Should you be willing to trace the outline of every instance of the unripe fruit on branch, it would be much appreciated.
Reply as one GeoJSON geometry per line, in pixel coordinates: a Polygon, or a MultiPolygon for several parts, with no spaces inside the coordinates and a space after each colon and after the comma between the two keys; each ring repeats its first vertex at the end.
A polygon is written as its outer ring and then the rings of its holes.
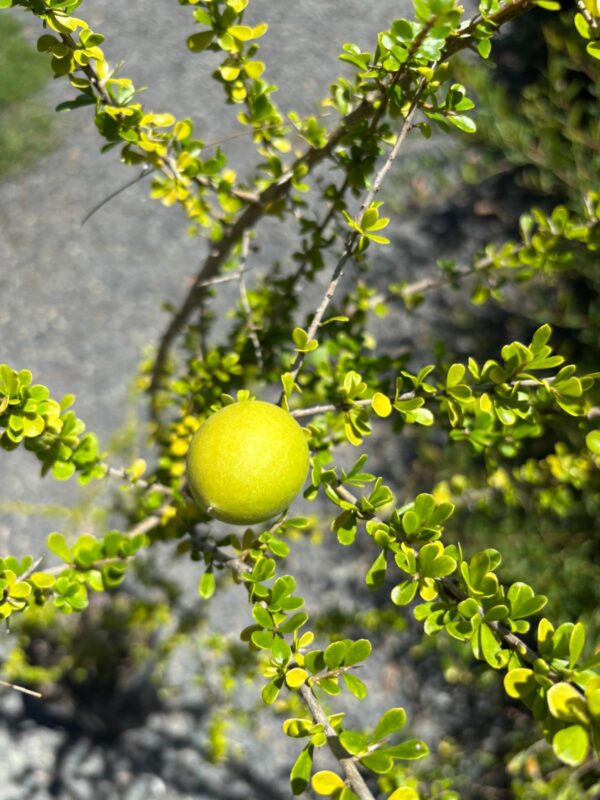
{"type": "Polygon", "coordinates": [[[306,478],[309,462],[309,453],[306,438],[300,426],[288,412],[274,404],[257,400],[246,400],[226,406],[207,419],[194,434],[187,454],[187,480],[193,498],[203,510],[222,521],[239,525],[250,525],[270,519],[286,509],[301,490],[306,478]]]}

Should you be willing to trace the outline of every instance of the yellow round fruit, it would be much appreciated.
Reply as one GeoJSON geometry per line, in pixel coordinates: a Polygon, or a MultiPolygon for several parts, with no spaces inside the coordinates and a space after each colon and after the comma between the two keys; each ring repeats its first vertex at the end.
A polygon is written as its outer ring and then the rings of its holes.
{"type": "Polygon", "coordinates": [[[215,518],[231,524],[248,525],[268,520],[285,510],[303,487],[308,470],[309,456],[306,438],[300,426],[288,412],[271,403],[255,400],[246,400],[226,406],[208,418],[194,434],[187,454],[187,481],[193,497],[200,507],[215,518]]]}

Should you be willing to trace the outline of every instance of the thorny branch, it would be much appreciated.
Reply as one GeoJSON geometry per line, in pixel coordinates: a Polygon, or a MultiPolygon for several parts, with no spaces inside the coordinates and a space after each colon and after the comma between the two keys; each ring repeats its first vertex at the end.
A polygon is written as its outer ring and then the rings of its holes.
{"type": "MultiPolygon", "coordinates": [[[[355,220],[359,222],[365,210],[370,206],[381,187],[385,178],[397,156],[412,125],[412,120],[418,106],[419,99],[426,85],[426,81],[422,78],[394,145],[383,165],[377,174],[372,186],[362,203],[355,220]]],[[[358,235],[356,231],[351,231],[346,239],[343,253],[336,265],[324,295],[314,315],[307,332],[307,342],[315,339],[317,331],[325,313],[335,293],[337,287],[342,277],[345,265],[354,252],[354,248],[358,235]]],[[[290,371],[294,381],[301,370],[306,356],[306,352],[298,352],[290,371]]]]}
{"type": "MultiPolygon", "coordinates": [[[[375,800],[367,786],[354,760],[343,747],[335,730],[332,726],[326,713],[311,687],[306,683],[299,687],[299,692],[310,712],[315,723],[323,725],[323,729],[330,750],[339,763],[348,785],[360,800],[375,800]]],[[[245,553],[232,557],[227,555],[215,544],[209,541],[206,536],[200,537],[192,535],[192,541],[203,550],[211,561],[215,561],[232,572],[237,580],[241,580],[244,574],[251,572],[251,568],[244,561],[245,553]]],[[[278,519],[272,530],[281,524],[281,519],[278,519]]]]}
{"type": "MultiPolygon", "coordinates": [[[[308,171],[330,156],[346,133],[354,124],[372,115],[374,111],[373,102],[380,97],[366,97],[353,111],[348,114],[331,134],[324,147],[308,149],[280,179],[269,186],[258,195],[247,200],[248,204],[236,221],[229,226],[220,242],[209,252],[189,292],[160,339],[151,381],[151,394],[156,392],[171,348],[179,333],[196,309],[203,295],[204,290],[217,275],[221,267],[246,231],[254,227],[269,206],[283,197],[288,192],[297,169],[304,166],[308,171]]],[[[478,15],[448,38],[440,59],[441,63],[457,52],[471,47],[476,40],[478,25],[487,24],[498,27],[527,11],[534,5],[533,0],[517,0],[506,4],[485,19],[478,15]]],[[[80,65],[80,69],[90,82],[91,87],[103,105],[110,106],[114,104],[104,84],[91,64],[80,65]]],[[[60,33],[62,40],[71,49],[76,49],[76,43],[69,33],[60,33]]],[[[160,169],[170,177],[172,170],[166,159],[160,169]]],[[[401,77],[401,70],[395,78],[401,77]]]]}
{"type": "MultiPolygon", "coordinates": [[[[491,621],[486,623],[509,650],[515,651],[526,662],[533,665],[543,659],[541,655],[500,621],[491,621]]],[[[464,592],[455,577],[449,576],[433,579],[446,597],[450,597],[457,604],[469,597],[464,592]]],[[[339,483],[332,486],[341,499],[356,505],[359,499],[344,486],[339,483]]],[[[547,674],[553,681],[562,680],[559,674],[552,670],[547,674]]],[[[377,521],[385,524],[381,518],[373,514],[369,514],[363,518],[377,521]]],[[[485,612],[483,608],[479,606],[479,614],[483,617],[485,612]]]]}
{"type": "MultiPolygon", "coordinates": [[[[290,411],[291,416],[299,418],[331,412],[348,410],[354,406],[362,406],[366,407],[372,405],[372,398],[362,398],[345,405],[332,403],[297,409],[290,411]]],[[[538,380],[532,379],[518,379],[501,384],[490,382],[478,384],[476,388],[484,392],[500,386],[514,387],[521,386],[528,388],[541,388],[554,382],[555,376],[538,380]]],[[[410,390],[398,396],[389,398],[392,403],[412,399],[418,396],[415,390],[410,390]]],[[[428,400],[439,397],[445,393],[445,389],[437,389],[427,395],[428,400]]],[[[595,416],[597,409],[593,408],[588,412],[588,417],[595,416]]]]}
{"type": "Polygon", "coordinates": [[[585,0],[576,0],[577,6],[579,11],[582,15],[592,30],[596,31],[598,27],[597,21],[589,11],[584,1],[585,0]]]}
{"type": "Polygon", "coordinates": [[[254,323],[252,310],[248,296],[244,275],[247,270],[246,265],[249,251],[250,239],[250,232],[246,231],[243,237],[240,260],[240,266],[238,271],[239,277],[239,284],[240,300],[247,318],[247,326],[248,334],[253,346],[258,366],[262,372],[264,361],[261,347],[254,323]]]}
{"type": "Polygon", "coordinates": [[[360,800],[375,800],[375,799],[365,782],[354,760],[343,747],[337,734],[331,724],[327,715],[315,695],[313,689],[305,683],[300,687],[299,691],[315,722],[322,725],[330,750],[339,763],[346,780],[347,784],[360,800]]]}
{"type": "MultiPolygon", "coordinates": [[[[188,321],[198,304],[206,281],[214,278],[246,231],[254,226],[263,217],[265,208],[285,196],[299,167],[306,167],[308,172],[331,155],[348,130],[356,123],[369,117],[374,113],[373,101],[380,98],[367,97],[334,129],[324,147],[308,149],[280,179],[263,190],[256,199],[243,210],[237,220],[227,228],[221,240],[208,254],[198,274],[197,279],[160,339],[149,391],[154,394],[158,388],[170,350],[179,333],[188,321]]],[[[448,39],[439,63],[443,62],[456,53],[472,46],[476,40],[475,31],[484,20],[478,15],[448,39]]],[[[518,0],[508,3],[485,20],[498,27],[533,7],[533,0],[518,0]]]]}

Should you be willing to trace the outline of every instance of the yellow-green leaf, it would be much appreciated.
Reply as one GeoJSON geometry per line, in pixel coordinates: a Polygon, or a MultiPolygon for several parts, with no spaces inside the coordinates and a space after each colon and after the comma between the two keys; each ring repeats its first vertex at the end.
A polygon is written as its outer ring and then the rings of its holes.
{"type": "Polygon", "coordinates": [[[326,796],[330,796],[336,789],[343,788],[344,784],[343,780],[334,772],[327,770],[323,770],[314,774],[312,778],[312,787],[317,794],[326,796]]]}
{"type": "Polygon", "coordinates": [[[253,35],[253,30],[250,26],[242,25],[235,25],[228,28],[228,33],[233,37],[238,40],[243,42],[248,41],[255,37],[253,35]]]}
{"type": "Polygon", "coordinates": [[[140,458],[135,460],[129,469],[129,474],[132,481],[135,481],[142,477],[146,470],[147,466],[145,459],[140,458]]]}
{"type": "Polygon", "coordinates": [[[10,589],[10,596],[14,598],[21,599],[26,597],[30,595],[32,590],[30,584],[26,582],[22,581],[14,584],[10,589]]]}
{"type": "Polygon", "coordinates": [[[389,800],[419,800],[419,796],[417,792],[411,787],[403,787],[396,789],[388,799],[389,800]]]}
{"type": "Polygon", "coordinates": [[[43,572],[36,572],[31,575],[30,579],[29,579],[34,586],[41,589],[51,588],[55,584],[56,580],[53,576],[43,572]]]}
{"type": "Polygon", "coordinates": [[[521,668],[516,668],[507,672],[504,678],[504,685],[506,693],[511,697],[517,699],[521,699],[535,691],[538,685],[535,679],[534,673],[531,669],[521,668]]]}
{"type": "Polygon", "coordinates": [[[578,691],[572,685],[565,682],[560,682],[551,687],[548,691],[547,696],[548,707],[552,715],[557,719],[574,722],[587,722],[588,717],[585,701],[578,691]]]}
{"type": "Polygon", "coordinates": [[[574,725],[558,731],[553,738],[552,744],[554,752],[559,759],[570,766],[577,766],[583,763],[587,757],[588,749],[588,737],[587,732],[583,726],[579,725],[574,725]]]}
{"type": "Polygon", "coordinates": [[[235,81],[239,76],[241,68],[239,66],[229,65],[225,64],[220,67],[219,71],[222,77],[225,81],[230,82],[235,81]]]}
{"type": "Polygon", "coordinates": [[[305,683],[308,677],[307,671],[299,667],[295,667],[285,673],[285,680],[288,687],[292,689],[298,688],[305,683]]]}
{"type": "Polygon", "coordinates": [[[258,61],[247,61],[244,65],[244,70],[249,77],[253,79],[258,80],[261,76],[265,68],[264,62],[258,61]]]}
{"type": "Polygon", "coordinates": [[[373,397],[371,403],[373,409],[378,416],[384,418],[389,416],[392,411],[392,404],[389,398],[385,395],[379,392],[377,392],[373,397]]]}

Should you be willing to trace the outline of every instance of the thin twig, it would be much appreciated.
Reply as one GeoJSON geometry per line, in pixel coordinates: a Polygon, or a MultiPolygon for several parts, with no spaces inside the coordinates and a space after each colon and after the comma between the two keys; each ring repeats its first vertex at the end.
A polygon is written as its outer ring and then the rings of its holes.
{"type": "Polygon", "coordinates": [[[312,688],[306,683],[299,687],[299,691],[311,714],[315,723],[323,726],[323,731],[327,739],[327,743],[332,753],[339,763],[347,784],[360,800],[376,800],[366,784],[354,760],[343,747],[335,730],[332,726],[326,713],[316,697],[312,688]]]}
{"type": "MultiPolygon", "coordinates": [[[[312,233],[314,235],[322,236],[331,221],[335,215],[337,208],[337,199],[343,198],[350,185],[350,179],[347,173],[344,180],[339,188],[336,192],[336,199],[331,203],[329,208],[322,221],[312,233]]],[[[304,274],[309,263],[308,255],[306,252],[297,270],[292,274],[292,283],[294,287],[298,281],[304,274]]]]}
{"type": "Polygon", "coordinates": [[[134,486],[159,492],[166,495],[173,495],[173,489],[166,485],[159,483],[151,483],[140,477],[133,480],[128,474],[127,470],[123,468],[118,468],[106,465],[102,465],[106,467],[106,475],[112,477],[128,482],[134,486]]]}
{"type": "Polygon", "coordinates": [[[506,3],[495,12],[484,17],[479,13],[447,39],[441,60],[445,61],[459,51],[472,47],[477,40],[475,33],[480,25],[489,25],[498,28],[526,12],[535,6],[534,0],[517,0],[506,3]]]}
{"type": "Polygon", "coordinates": [[[90,210],[82,219],[80,224],[83,226],[97,212],[112,200],[129,188],[142,180],[149,175],[156,171],[156,168],[151,168],[145,165],[138,176],[124,184],[119,188],[112,192],[90,210]]]}
{"type": "Polygon", "coordinates": [[[471,267],[440,276],[427,278],[414,282],[403,287],[400,292],[402,298],[408,297],[426,292],[452,284],[457,281],[462,280],[479,272],[483,272],[495,263],[492,258],[487,257],[477,262],[471,267]]]}
{"type": "MultiPolygon", "coordinates": [[[[501,621],[486,622],[510,650],[517,652],[522,659],[532,665],[543,658],[540,654],[532,648],[522,639],[508,629],[501,621]]],[[[468,598],[457,581],[451,577],[434,578],[436,583],[447,597],[451,597],[456,604],[468,598]]],[[[332,486],[335,492],[344,500],[356,506],[360,499],[342,484],[338,483],[332,486]]],[[[363,519],[373,520],[385,524],[384,520],[374,514],[369,514],[363,519]]],[[[556,672],[551,670],[547,676],[556,681],[564,679],[556,672]]],[[[485,614],[484,609],[478,605],[478,611],[482,618],[485,614]]],[[[575,686],[578,692],[580,687],[575,686]]]]}
{"type": "Polygon", "coordinates": [[[42,563],[45,557],[41,556],[33,562],[27,570],[17,577],[19,581],[25,581],[29,579],[38,569],[38,568],[42,563]]]}
{"type": "Polygon", "coordinates": [[[206,281],[199,285],[203,288],[207,288],[212,286],[229,282],[238,281],[242,279],[245,272],[250,271],[246,268],[241,268],[228,275],[217,277],[206,281]]]}
{"type": "Polygon", "coordinates": [[[129,538],[132,538],[138,535],[147,533],[161,523],[161,513],[150,515],[150,516],[142,520],[124,534],[129,538]]]}
{"type": "MultiPolygon", "coordinates": [[[[364,211],[369,207],[380,190],[384,180],[399,152],[412,125],[412,120],[418,106],[419,99],[426,85],[426,79],[422,77],[395,143],[384,163],[377,174],[371,187],[364,199],[355,220],[359,224],[364,211]]],[[[330,281],[323,297],[313,317],[307,332],[307,343],[315,339],[317,330],[341,280],[346,263],[354,253],[354,246],[359,234],[355,231],[351,231],[346,238],[344,250],[335,267],[330,281]]],[[[302,367],[306,356],[306,352],[298,352],[290,370],[291,376],[295,380],[302,367]]]]}
{"type": "Polygon", "coordinates": [[[250,231],[246,231],[243,236],[240,259],[239,280],[239,290],[241,303],[247,317],[247,325],[248,335],[252,343],[259,368],[262,373],[264,365],[264,361],[260,342],[253,322],[252,311],[247,292],[244,275],[247,270],[246,265],[249,252],[250,240],[250,231]]]}
{"type": "Polygon", "coordinates": [[[235,575],[238,580],[241,580],[243,575],[252,571],[249,565],[245,563],[245,559],[248,555],[248,551],[243,551],[233,557],[226,554],[213,542],[209,540],[207,535],[200,537],[191,533],[189,534],[193,544],[209,557],[210,561],[216,562],[223,567],[228,569],[235,575]]]}
{"type": "Polygon", "coordinates": [[[44,697],[41,693],[24,687],[13,683],[0,680],[0,685],[11,689],[24,694],[38,698],[38,699],[44,697]]]}
{"type": "MultiPolygon", "coordinates": [[[[45,569],[45,573],[53,575],[60,574],[63,570],[68,569],[83,570],[96,569],[114,564],[121,564],[132,560],[132,556],[122,558],[109,558],[98,560],[90,565],[82,566],[75,564],[64,563],[45,569]]],[[[132,538],[138,535],[147,533],[161,523],[161,508],[158,513],[148,516],[122,535],[128,538],[132,538]]]]}
{"type": "Polygon", "coordinates": [[[101,559],[97,561],[93,562],[89,565],[83,566],[76,564],[70,564],[66,563],[53,566],[45,570],[45,573],[51,575],[60,575],[64,570],[69,569],[82,572],[92,570],[97,570],[107,566],[120,565],[128,562],[132,560],[132,557],[120,558],[116,557],[101,559]]]}
{"type": "Polygon", "coordinates": [[[589,26],[592,30],[596,31],[598,27],[597,21],[588,9],[584,1],[585,0],[576,0],[577,7],[589,26]]]}
{"type": "MultiPolygon", "coordinates": [[[[366,97],[358,106],[345,117],[331,134],[323,148],[311,148],[296,160],[290,169],[277,181],[262,191],[256,202],[248,205],[233,224],[226,228],[223,238],[207,256],[192,287],[160,339],[152,375],[150,390],[154,394],[158,388],[172,345],[196,308],[202,293],[203,283],[216,275],[234,247],[240,240],[246,230],[254,226],[263,215],[265,208],[285,196],[299,167],[307,167],[307,173],[331,155],[340,141],[354,124],[367,118],[374,113],[373,101],[380,97],[366,97]]],[[[475,31],[482,18],[478,15],[456,34],[450,36],[438,63],[445,61],[457,52],[469,48],[476,39],[475,31]]],[[[499,26],[530,9],[533,5],[533,0],[518,0],[506,4],[498,11],[488,17],[487,21],[499,26]]],[[[156,408],[152,411],[156,417],[156,408]]]]}
{"type": "MultiPolygon", "coordinates": [[[[355,406],[365,407],[372,405],[372,398],[363,398],[344,404],[323,404],[306,408],[301,408],[290,411],[291,416],[299,418],[336,411],[338,412],[349,410],[355,406]]],[[[499,384],[491,381],[481,384],[477,384],[473,387],[483,392],[499,387],[505,386],[512,388],[516,386],[530,388],[537,387],[542,388],[547,384],[551,384],[556,380],[556,376],[551,376],[547,378],[533,379],[517,379],[499,384]]],[[[413,399],[418,396],[415,390],[410,390],[398,396],[389,398],[392,403],[413,399]]],[[[419,395],[426,399],[433,399],[445,394],[446,389],[437,389],[426,395],[419,395]]],[[[587,414],[588,418],[592,418],[597,410],[593,406],[587,414]]]]}
{"type": "MultiPolygon", "coordinates": [[[[375,800],[358,769],[354,760],[342,746],[338,736],[331,724],[327,715],[316,697],[312,688],[306,683],[299,688],[299,692],[317,724],[322,724],[329,748],[340,764],[348,785],[360,800],[375,800]]],[[[210,558],[231,570],[239,581],[245,573],[251,572],[250,566],[244,562],[245,552],[233,558],[223,553],[219,547],[204,537],[199,542],[196,537],[192,537],[193,542],[199,547],[209,554],[210,558]]],[[[279,518],[270,530],[274,529],[283,522],[279,518]]]]}
{"type": "Polygon", "coordinates": [[[308,172],[330,155],[351,126],[370,115],[373,109],[369,101],[364,100],[357,108],[345,117],[322,148],[312,148],[296,159],[293,165],[276,181],[263,190],[256,201],[247,205],[234,223],[227,227],[221,240],[210,250],[196,279],[179,309],[171,320],[160,340],[153,370],[150,389],[151,393],[156,392],[172,345],[189,318],[196,308],[203,293],[205,282],[214,278],[246,231],[254,227],[271,205],[285,196],[290,188],[298,169],[304,167],[308,172]]]}

